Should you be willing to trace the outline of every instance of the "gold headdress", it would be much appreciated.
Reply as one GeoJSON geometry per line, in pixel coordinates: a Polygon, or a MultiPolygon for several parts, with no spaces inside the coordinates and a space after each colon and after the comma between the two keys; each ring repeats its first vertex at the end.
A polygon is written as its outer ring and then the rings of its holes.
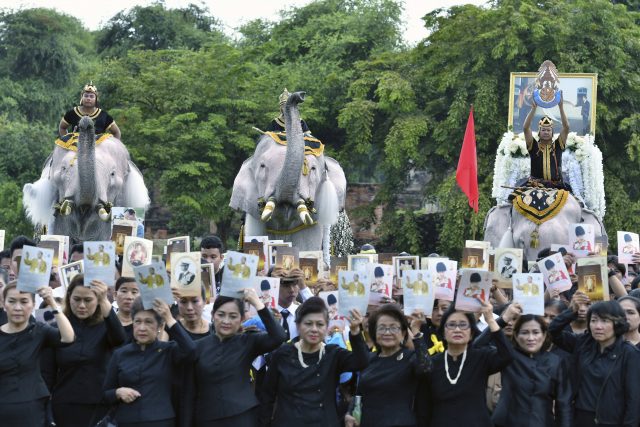
{"type": "Polygon", "coordinates": [[[539,127],[553,127],[553,121],[550,117],[545,115],[539,122],[539,127]]]}
{"type": "Polygon", "coordinates": [[[280,96],[279,97],[279,104],[280,106],[285,105],[290,95],[289,91],[285,88],[284,89],[284,90],[280,96]]]}
{"type": "Polygon", "coordinates": [[[94,93],[96,97],[96,101],[98,100],[99,94],[96,86],[94,86],[91,80],[89,83],[84,86],[82,92],[81,91],[80,105],[82,105],[82,97],[85,92],[87,92],[94,93]]]}

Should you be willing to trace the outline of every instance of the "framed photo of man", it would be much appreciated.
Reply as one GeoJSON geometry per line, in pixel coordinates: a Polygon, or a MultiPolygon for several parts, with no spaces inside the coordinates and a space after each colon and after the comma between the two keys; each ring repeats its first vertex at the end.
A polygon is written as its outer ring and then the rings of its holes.
{"type": "MultiPolygon", "coordinates": [[[[570,124],[570,130],[580,136],[588,134],[595,135],[597,92],[597,73],[559,73],[559,88],[562,92],[565,112],[570,124]]],[[[519,134],[523,132],[523,124],[532,107],[533,93],[538,72],[511,72],[510,77],[510,87],[508,125],[513,129],[514,134],[519,134]]],[[[555,123],[561,123],[558,105],[548,109],[538,107],[532,123],[537,123],[545,115],[551,117],[555,123]]],[[[532,131],[537,132],[535,127],[532,131]]]]}
{"type": "Polygon", "coordinates": [[[171,269],[171,287],[177,289],[181,296],[199,296],[201,293],[201,270],[200,266],[201,252],[174,252],[171,259],[172,268],[171,269]]]}
{"type": "Polygon", "coordinates": [[[66,290],[72,279],[78,274],[82,274],[84,271],[84,264],[83,260],[79,260],[63,266],[58,269],[58,273],[60,280],[60,282],[66,292],[66,290]]]}

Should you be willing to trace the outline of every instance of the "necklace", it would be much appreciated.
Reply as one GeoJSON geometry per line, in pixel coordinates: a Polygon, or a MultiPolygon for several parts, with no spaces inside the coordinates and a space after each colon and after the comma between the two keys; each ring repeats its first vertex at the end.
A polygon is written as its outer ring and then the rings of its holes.
{"type": "Polygon", "coordinates": [[[450,383],[450,384],[455,385],[459,379],[465,363],[467,352],[466,348],[462,355],[462,359],[457,376],[453,380],[450,376],[449,371],[448,361],[448,357],[446,356],[450,355],[446,349],[444,357],[445,359],[445,369],[447,378],[450,383]]]}
{"type": "MultiPolygon", "coordinates": [[[[304,362],[301,347],[301,342],[299,341],[294,344],[297,350],[298,358],[298,359],[300,363],[303,368],[307,368],[309,366],[304,362]]],[[[319,364],[324,354],[325,350],[325,343],[321,343],[321,346],[319,352],[319,358],[317,364],[319,364]]]]}

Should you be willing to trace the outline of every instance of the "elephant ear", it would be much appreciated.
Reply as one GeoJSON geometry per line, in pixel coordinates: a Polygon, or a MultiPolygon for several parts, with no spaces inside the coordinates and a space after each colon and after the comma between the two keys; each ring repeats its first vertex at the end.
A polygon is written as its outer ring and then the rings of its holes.
{"type": "Polygon", "coordinates": [[[142,175],[140,171],[132,161],[129,161],[129,172],[124,187],[124,201],[123,205],[128,207],[143,208],[147,209],[150,203],[149,194],[142,175]]]}
{"type": "Polygon", "coordinates": [[[23,205],[26,215],[35,226],[42,225],[48,225],[53,218],[53,211],[52,207],[57,198],[57,192],[50,178],[52,161],[52,154],[46,160],[40,179],[34,183],[25,184],[23,188],[23,205]]]}
{"type": "Polygon", "coordinates": [[[251,215],[255,218],[260,218],[260,214],[258,210],[258,195],[257,186],[252,169],[253,157],[251,157],[244,161],[238,174],[236,175],[233,186],[232,193],[229,205],[232,209],[242,211],[251,215]]]}
{"type": "Polygon", "coordinates": [[[332,182],[335,187],[338,198],[338,204],[339,210],[343,210],[345,205],[346,189],[347,184],[345,175],[343,170],[339,163],[334,159],[330,157],[325,157],[325,166],[326,166],[329,178],[332,182]]]}

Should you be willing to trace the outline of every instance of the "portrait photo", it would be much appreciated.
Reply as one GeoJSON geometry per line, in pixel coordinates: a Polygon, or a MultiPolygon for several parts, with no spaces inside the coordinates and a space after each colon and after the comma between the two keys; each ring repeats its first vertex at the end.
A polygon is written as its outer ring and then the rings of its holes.
{"type": "Polygon", "coordinates": [[[354,255],[348,255],[348,271],[366,271],[368,264],[375,263],[377,262],[377,254],[358,254],[354,255]]]}
{"type": "MultiPolygon", "coordinates": [[[[597,82],[597,74],[581,73],[559,73],[559,88],[562,92],[565,112],[572,132],[576,132],[579,137],[588,134],[594,135],[596,122],[597,82]]],[[[515,135],[523,132],[524,121],[531,110],[537,72],[512,72],[510,76],[510,88],[508,126],[512,127],[515,135]]],[[[561,124],[558,105],[548,109],[538,107],[532,123],[537,123],[545,115],[549,116],[555,123],[561,124]]],[[[537,126],[533,126],[532,132],[538,132],[537,126]]]]}
{"type": "Polygon", "coordinates": [[[74,262],[63,266],[58,269],[58,273],[61,285],[66,289],[73,278],[78,274],[83,274],[84,263],[82,259],[78,261],[74,262]]]}

